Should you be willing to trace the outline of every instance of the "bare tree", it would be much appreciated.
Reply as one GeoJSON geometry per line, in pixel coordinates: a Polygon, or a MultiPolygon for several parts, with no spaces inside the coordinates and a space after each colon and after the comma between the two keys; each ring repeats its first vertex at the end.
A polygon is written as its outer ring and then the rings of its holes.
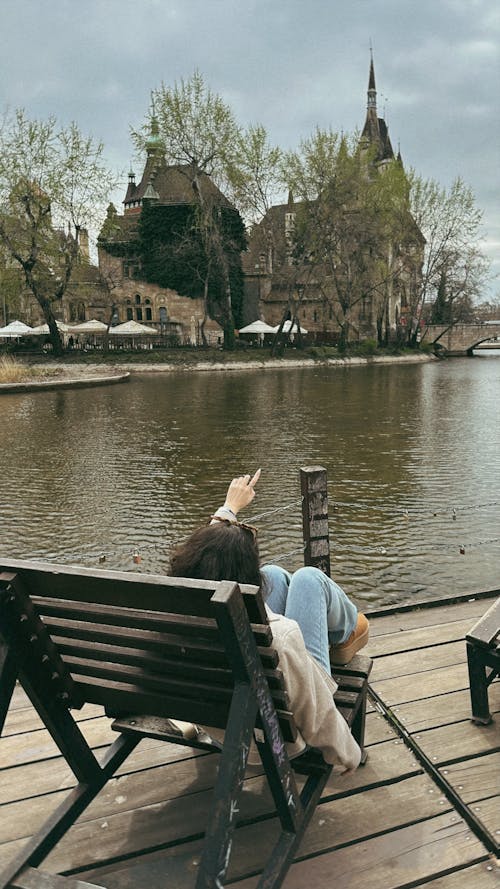
{"type": "Polygon", "coordinates": [[[81,230],[90,226],[104,209],[104,204],[116,180],[103,161],[103,145],[83,136],[75,123],[62,128],[52,116],[47,121],[29,120],[23,110],[17,110],[13,116],[6,116],[0,131],[0,244],[7,256],[20,266],[27,287],[41,308],[49,328],[54,354],[61,355],[63,348],[53,309],[60,303],[68,287],[79,253],[79,239],[81,230]]]}
{"type": "Polygon", "coordinates": [[[483,212],[476,207],[473,190],[457,177],[448,189],[441,186],[433,179],[425,180],[412,171],[410,175],[410,202],[413,217],[426,239],[425,254],[421,285],[410,307],[409,337],[414,339],[424,313],[425,306],[434,303],[434,310],[429,317],[436,319],[445,318],[447,323],[463,320],[471,314],[473,302],[479,294],[488,276],[489,263],[479,246],[479,235],[483,212]]]}

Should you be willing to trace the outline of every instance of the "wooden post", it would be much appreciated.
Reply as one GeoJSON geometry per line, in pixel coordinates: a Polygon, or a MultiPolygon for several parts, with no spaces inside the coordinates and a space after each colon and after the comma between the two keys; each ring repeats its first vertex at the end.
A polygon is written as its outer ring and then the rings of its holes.
{"type": "Polygon", "coordinates": [[[300,468],[304,549],[304,565],[318,568],[330,577],[330,555],[328,521],[327,472],[323,467],[315,466],[300,468]]]}

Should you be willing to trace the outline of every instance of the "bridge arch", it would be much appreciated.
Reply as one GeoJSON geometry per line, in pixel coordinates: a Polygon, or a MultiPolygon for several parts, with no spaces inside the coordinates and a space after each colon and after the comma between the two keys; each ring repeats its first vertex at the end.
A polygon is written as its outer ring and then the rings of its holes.
{"type": "Polygon", "coordinates": [[[500,321],[496,322],[459,323],[451,325],[428,325],[422,337],[422,341],[435,344],[439,348],[443,349],[448,355],[468,355],[481,343],[500,338],[500,321]]]}

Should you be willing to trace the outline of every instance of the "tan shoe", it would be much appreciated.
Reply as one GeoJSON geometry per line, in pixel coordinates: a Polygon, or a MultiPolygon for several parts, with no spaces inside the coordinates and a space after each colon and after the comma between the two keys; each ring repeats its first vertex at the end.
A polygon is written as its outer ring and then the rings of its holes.
{"type": "Polygon", "coordinates": [[[332,664],[343,665],[347,664],[358,651],[365,646],[369,638],[369,622],[364,614],[358,612],[357,622],[356,627],[346,641],[337,645],[331,646],[330,651],[330,661],[332,664]]]}

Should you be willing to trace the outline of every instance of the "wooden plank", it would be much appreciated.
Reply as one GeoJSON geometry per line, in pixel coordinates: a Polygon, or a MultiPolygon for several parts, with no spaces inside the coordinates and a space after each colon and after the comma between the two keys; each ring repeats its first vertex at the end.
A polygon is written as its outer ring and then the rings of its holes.
{"type": "Polygon", "coordinates": [[[412,735],[417,742],[420,748],[436,767],[473,756],[500,750],[500,734],[498,730],[498,725],[492,724],[478,727],[470,721],[452,725],[440,727],[412,735]]]}
{"type": "MultiPolygon", "coordinates": [[[[59,851],[52,852],[44,865],[45,869],[62,870],[65,861],[71,860],[71,867],[98,865],[123,851],[123,836],[128,835],[127,851],[136,851],[179,842],[199,834],[195,845],[200,849],[206,821],[210,816],[211,793],[201,793],[156,806],[151,806],[118,816],[107,817],[105,829],[97,822],[76,826],[60,844],[59,851]]],[[[301,846],[301,854],[313,854],[332,844],[333,837],[336,845],[372,834],[374,823],[381,832],[418,817],[424,818],[433,816],[447,809],[447,804],[442,805],[439,795],[429,792],[433,787],[427,776],[418,776],[388,787],[384,786],[367,790],[361,798],[359,794],[325,801],[318,807],[301,846]]],[[[234,845],[235,859],[230,872],[244,875],[248,868],[262,866],[273,844],[276,819],[267,819],[239,829],[234,845]]],[[[274,804],[262,778],[246,781],[239,817],[248,820],[274,811],[274,804]]],[[[135,885],[144,885],[141,879],[135,885]]]]}
{"type": "MultiPolygon", "coordinates": [[[[186,795],[210,790],[213,785],[218,768],[219,756],[205,756],[202,768],[198,759],[191,758],[167,763],[144,771],[130,773],[110,780],[106,786],[80,817],[79,822],[96,821],[118,814],[160,803],[186,795]]],[[[28,837],[36,832],[67,795],[67,788],[55,792],[32,798],[5,804],[2,810],[2,819],[0,829],[0,844],[28,837]]]]}
{"type": "Polygon", "coordinates": [[[418,674],[418,682],[410,675],[370,682],[370,686],[380,695],[386,705],[390,707],[400,704],[437,696],[469,688],[468,673],[466,663],[441,668],[440,670],[430,670],[418,674]]]}
{"type": "Polygon", "coordinates": [[[368,713],[365,726],[365,747],[392,739],[396,739],[397,735],[390,723],[383,715],[376,711],[368,713]]]}
{"type": "MultiPolygon", "coordinates": [[[[2,738],[12,735],[18,735],[38,730],[44,728],[44,724],[38,715],[35,709],[31,705],[28,707],[10,709],[6,721],[2,734],[2,738]]],[[[76,722],[80,722],[103,715],[103,708],[97,705],[86,704],[81,710],[73,710],[72,714],[76,722]]]]}
{"type": "Polygon", "coordinates": [[[454,872],[444,877],[440,877],[425,884],[427,889],[472,889],[498,889],[500,878],[500,865],[490,860],[454,872]]]}
{"type": "Polygon", "coordinates": [[[472,803],[469,807],[475,817],[479,819],[481,823],[488,833],[495,844],[496,853],[499,854],[500,850],[500,791],[494,796],[472,803]]]}
{"type": "Polygon", "coordinates": [[[10,889],[104,889],[95,884],[91,884],[75,879],[70,879],[51,874],[32,868],[26,868],[10,885],[10,889]]]}
{"type": "MultiPolygon", "coordinates": [[[[399,721],[410,731],[414,732],[422,730],[465,720],[469,721],[471,716],[470,695],[468,689],[417,701],[406,704],[401,704],[393,707],[392,711],[399,721]]],[[[500,682],[490,687],[490,705],[492,714],[500,711],[500,682]]]]}
{"type": "MultiPolygon", "coordinates": [[[[484,847],[468,830],[464,822],[446,814],[385,835],[293,864],[286,878],[286,889],[302,889],[306,886],[327,887],[334,884],[336,889],[357,889],[361,886],[366,886],[370,889],[397,889],[401,886],[414,885],[454,868],[477,862],[487,857],[484,847]]],[[[238,883],[238,889],[249,889],[255,887],[257,881],[252,878],[238,883]]]]}
{"type": "MultiPolygon", "coordinates": [[[[341,836],[344,842],[351,826],[355,838],[359,826],[361,834],[367,823],[363,818],[364,798],[359,800],[354,817],[351,810],[357,798],[340,800],[337,813],[333,812],[334,806],[323,803],[319,807],[299,849],[299,856],[306,859],[293,864],[283,885],[288,889],[303,889],[310,886],[316,889],[360,889],[397,889],[401,886],[418,886],[417,881],[441,874],[448,868],[462,867],[487,858],[486,850],[467,830],[466,825],[450,812],[367,839],[360,839],[330,852],[341,836]],[[314,854],[315,837],[320,848],[329,850],[324,854],[314,854]],[[341,803],[348,805],[348,817],[343,817],[341,803]]],[[[162,889],[167,884],[178,889],[193,889],[199,858],[200,842],[193,842],[184,847],[177,847],[143,857],[135,866],[129,862],[128,867],[97,869],[83,873],[87,879],[101,879],[109,889],[132,889],[140,885],[148,885],[148,889],[162,889]]],[[[264,834],[264,825],[251,825],[237,831],[230,867],[228,884],[235,885],[240,889],[255,889],[259,877],[244,878],[245,872],[259,870],[273,843],[272,824],[268,822],[264,834]],[[255,839],[261,832],[263,845],[255,839]]],[[[384,824],[391,823],[391,810],[386,804],[378,809],[384,824]]],[[[378,800],[374,794],[366,815],[371,818],[371,829],[378,816],[373,805],[378,800]]]]}
{"type": "Polygon", "coordinates": [[[466,618],[427,627],[421,627],[399,632],[374,636],[370,635],[370,639],[366,651],[374,659],[385,655],[408,651],[414,651],[424,647],[457,641],[464,641],[471,624],[470,619],[466,618]]]}
{"type": "Polygon", "coordinates": [[[419,609],[376,617],[370,617],[370,637],[375,637],[383,634],[396,633],[416,628],[438,625],[458,620],[471,619],[471,626],[475,618],[482,616],[489,605],[489,599],[472,599],[468,601],[446,605],[419,609]]]}
{"type": "MultiPolygon", "coordinates": [[[[59,749],[49,733],[45,728],[18,736],[16,735],[0,739],[0,769],[21,765],[30,762],[38,762],[59,755],[59,749]]],[[[82,722],[80,727],[88,743],[94,748],[98,748],[109,745],[117,737],[110,728],[111,720],[103,716],[82,722]]]]}
{"type": "MultiPolygon", "coordinates": [[[[85,813],[52,855],[59,855],[50,869],[58,871],[70,867],[89,866],[88,854],[97,864],[100,854],[103,858],[124,852],[124,837],[128,837],[126,849],[151,848],[155,843],[174,842],[180,837],[191,836],[197,831],[202,833],[211,808],[211,788],[199,794],[191,793],[196,781],[212,782],[217,758],[209,756],[195,762],[175,763],[171,766],[173,789],[168,788],[169,769],[155,769],[110,783],[93,804],[98,816],[87,822],[85,813]],[[154,803],[146,805],[148,787],[153,795],[154,803]],[[77,861],[84,864],[65,864],[68,854],[72,862],[77,861]],[[180,790],[184,781],[182,796],[172,799],[180,790]],[[134,787],[138,795],[137,799],[133,798],[134,787]],[[95,847],[96,855],[88,850],[95,847]]],[[[340,798],[344,804],[346,794],[366,787],[386,784],[399,778],[421,776],[421,771],[411,755],[404,747],[389,742],[371,747],[367,764],[350,775],[331,777],[324,794],[329,799],[340,798]]],[[[263,778],[251,778],[245,785],[246,789],[242,799],[245,810],[254,814],[275,811],[263,778]]],[[[10,811],[17,826],[8,828],[7,824],[11,819],[6,817],[2,829],[12,837],[22,832],[23,817],[30,818],[29,807],[34,804],[35,823],[42,804],[28,799],[22,806],[5,806],[3,810],[6,814],[10,811]]],[[[26,838],[12,839],[0,846],[0,863],[14,856],[26,838]]]]}
{"type": "Polygon", "coordinates": [[[435,671],[443,667],[463,663],[465,655],[465,643],[461,641],[452,643],[424,648],[420,649],[417,654],[413,651],[397,653],[375,659],[369,684],[373,684],[381,679],[392,678],[408,675],[416,675],[429,670],[435,671]]]}
{"type": "MultiPolygon", "coordinates": [[[[1,774],[0,787],[0,803],[4,804],[12,801],[33,797],[76,785],[75,777],[60,755],[46,763],[34,762],[11,769],[4,770],[1,774]]],[[[152,768],[167,762],[205,755],[202,751],[194,751],[182,745],[171,744],[151,739],[145,739],[118,770],[116,774],[121,775],[152,768]]],[[[103,747],[102,754],[107,749],[103,747]]],[[[114,740],[117,736],[113,732],[114,740]]]]}
{"type": "Polygon", "coordinates": [[[480,757],[449,765],[439,770],[464,801],[469,804],[493,795],[500,793],[500,752],[491,753],[480,757]]]}

